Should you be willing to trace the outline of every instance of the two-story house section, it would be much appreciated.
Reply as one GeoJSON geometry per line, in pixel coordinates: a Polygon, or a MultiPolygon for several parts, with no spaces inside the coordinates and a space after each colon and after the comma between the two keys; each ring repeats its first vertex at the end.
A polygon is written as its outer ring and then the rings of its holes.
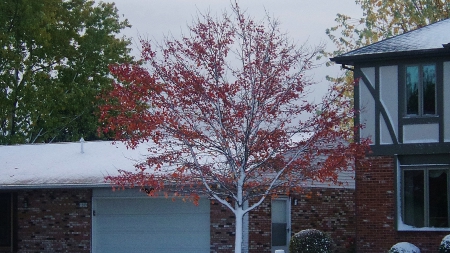
{"type": "Polygon", "coordinates": [[[356,234],[357,252],[386,252],[395,243],[404,241],[412,243],[419,247],[422,252],[437,252],[440,242],[445,235],[450,234],[450,18],[398,36],[387,39],[333,58],[331,60],[353,70],[357,83],[354,94],[356,110],[360,111],[354,122],[364,125],[355,138],[370,138],[372,142],[372,153],[367,156],[370,165],[356,166],[356,211],[357,229],[356,234]]]}

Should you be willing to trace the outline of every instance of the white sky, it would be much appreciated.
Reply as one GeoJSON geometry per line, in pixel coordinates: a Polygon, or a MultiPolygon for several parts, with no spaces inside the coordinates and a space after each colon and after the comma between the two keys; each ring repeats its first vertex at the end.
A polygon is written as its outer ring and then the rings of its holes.
{"type": "MultiPolygon", "coordinates": [[[[259,20],[263,19],[267,13],[281,21],[281,30],[287,32],[289,37],[300,45],[307,41],[312,46],[322,43],[326,43],[328,49],[332,49],[334,46],[325,33],[326,29],[334,25],[337,12],[357,18],[362,17],[362,11],[354,0],[240,0],[239,3],[242,9],[246,10],[254,19],[259,20]]],[[[180,35],[182,31],[187,32],[186,26],[190,24],[198,11],[203,12],[210,10],[212,14],[219,14],[225,9],[229,9],[231,0],[102,0],[108,2],[115,2],[120,14],[130,22],[133,28],[124,30],[125,35],[133,39],[133,54],[138,56],[139,46],[138,37],[148,38],[160,42],[164,35],[171,34],[176,37],[180,35]]],[[[340,72],[338,67],[329,68],[321,67],[309,73],[315,81],[322,84],[317,90],[326,90],[325,75],[337,76],[340,72]]]]}

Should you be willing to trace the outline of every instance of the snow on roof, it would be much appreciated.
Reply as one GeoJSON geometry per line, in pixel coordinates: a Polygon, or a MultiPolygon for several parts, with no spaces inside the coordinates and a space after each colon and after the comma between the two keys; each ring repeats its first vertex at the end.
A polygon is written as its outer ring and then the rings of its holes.
{"type": "Polygon", "coordinates": [[[122,143],[114,143],[105,141],[83,142],[83,154],[81,150],[81,143],[68,143],[40,144],[5,146],[0,146],[0,188],[25,187],[48,187],[63,186],[110,185],[105,182],[104,177],[108,175],[118,175],[118,169],[122,169],[130,171],[134,171],[134,165],[139,161],[144,160],[147,148],[143,145],[134,150],[128,148],[122,143]]]}
{"type": "MultiPolygon", "coordinates": [[[[111,186],[104,180],[105,176],[110,175],[114,176],[119,174],[118,170],[135,171],[134,164],[144,161],[148,150],[149,144],[141,144],[135,149],[130,149],[120,142],[114,143],[107,141],[95,141],[93,142],[83,142],[83,149],[81,143],[61,143],[0,146],[0,189],[11,188],[32,188],[65,187],[76,187],[111,186]]],[[[354,171],[342,172],[339,175],[339,180],[344,185],[334,185],[330,182],[313,182],[309,180],[304,183],[304,187],[339,188],[345,188],[354,189],[354,171]]]]}
{"type": "Polygon", "coordinates": [[[369,45],[349,52],[338,56],[332,59],[333,61],[342,62],[346,61],[347,58],[352,58],[360,56],[366,56],[387,53],[415,52],[423,50],[440,50],[448,47],[450,40],[450,19],[447,19],[440,21],[421,28],[404,33],[369,45]]]}

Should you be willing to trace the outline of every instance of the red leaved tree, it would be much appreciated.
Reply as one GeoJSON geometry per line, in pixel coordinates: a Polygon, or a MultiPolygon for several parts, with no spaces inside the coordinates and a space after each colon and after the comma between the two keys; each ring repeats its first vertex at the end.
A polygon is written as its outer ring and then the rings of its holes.
{"type": "Polygon", "coordinates": [[[132,148],[142,142],[151,143],[145,163],[138,164],[135,172],[122,172],[120,176],[106,178],[119,186],[153,187],[157,191],[168,185],[178,194],[195,198],[206,195],[215,199],[234,213],[236,220],[235,253],[242,252],[243,215],[259,206],[268,196],[300,191],[308,180],[338,182],[338,173],[353,169],[355,158],[363,155],[367,147],[367,141],[356,143],[351,140],[355,129],[341,123],[353,115],[350,101],[343,95],[346,91],[331,85],[329,92],[320,103],[313,103],[308,89],[312,84],[304,73],[312,67],[312,60],[318,50],[310,52],[303,47],[296,47],[279,29],[279,24],[271,19],[260,22],[256,22],[243,13],[235,3],[231,16],[227,12],[216,18],[208,14],[201,15],[189,29],[189,34],[180,39],[167,38],[162,45],[154,45],[148,41],[142,41],[142,57],[145,65],[117,65],[110,68],[116,79],[113,91],[103,97],[105,103],[101,108],[101,117],[104,123],[103,131],[115,133],[117,139],[124,141],[132,148]]]}

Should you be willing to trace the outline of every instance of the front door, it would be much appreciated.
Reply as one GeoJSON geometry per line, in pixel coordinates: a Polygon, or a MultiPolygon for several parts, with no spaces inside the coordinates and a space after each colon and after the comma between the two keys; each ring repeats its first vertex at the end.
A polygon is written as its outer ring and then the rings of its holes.
{"type": "Polygon", "coordinates": [[[275,250],[284,250],[285,253],[289,252],[288,247],[289,249],[290,233],[290,203],[289,198],[277,198],[272,200],[271,205],[272,238],[271,242],[272,246],[272,252],[275,252],[275,250]]]}

